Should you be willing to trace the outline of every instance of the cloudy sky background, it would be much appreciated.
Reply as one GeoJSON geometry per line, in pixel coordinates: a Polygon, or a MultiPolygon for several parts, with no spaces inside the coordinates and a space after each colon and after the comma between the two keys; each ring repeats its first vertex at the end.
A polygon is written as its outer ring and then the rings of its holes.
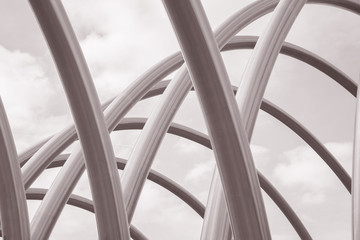
{"type": "MultiPolygon", "coordinates": [[[[100,98],[103,102],[115,96],[151,66],[170,54],[180,49],[161,1],[67,0],[63,2],[75,30],[88,64],[100,98]]],[[[14,0],[10,1],[0,0],[0,93],[6,109],[19,153],[44,138],[57,132],[72,122],[70,111],[55,67],[43,36],[27,1],[14,0]]],[[[252,142],[252,149],[256,165],[273,183],[297,212],[314,239],[351,239],[351,198],[347,191],[312,149],[286,127],[267,114],[260,111],[252,142]]],[[[279,56],[270,80],[265,97],[284,109],[310,130],[337,158],[351,174],[351,166],[355,105],[355,99],[330,78],[310,66],[285,56],[279,56]]],[[[288,36],[287,40],[319,55],[335,65],[357,82],[359,77],[360,47],[359,17],[352,13],[333,7],[311,4],[304,7],[288,36]]],[[[153,183],[147,183],[144,189],[132,223],[151,239],[199,239],[203,220],[180,200],[153,183]]],[[[173,179],[189,190],[205,204],[215,161],[211,151],[187,140],[167,134],[157,155],[153,168],[173,179]]],[[[93,214],[71,207],[66,207],[50,239],[97,239],[95,218],[93,214]]],[[[246,0],[208,1],[202,1],[213,30],[231,14],[253,1],[246,0]]],[[[265,202],[273,239],[298,239],[297,234],[271,200],[264,194],[265,202]]],[[[207,133],[195,93],[190,93],[177,114],[174,121],[207,133]]],[[[251,50],[222,53],[232,83],[238,86],[251,50]]],[[[129,157],[140,131],[124,131],[111,134],[116,155],[125,158],[129,157]]],[[[147,117],[160,98],[156,97],[138,104],[127,116],[147,117]]],[[[268,14],[242,31],[238,35],[260,35],[272,15],[268,14]]],[[[49,187],[59,169],[49,170],[32,186],[37,187],[49,187]]],[[[91,199],[85,174],[74,192],[91,199]]],[[[40,202],[29,200],[29,212],[32,217],[40,202]]]]}

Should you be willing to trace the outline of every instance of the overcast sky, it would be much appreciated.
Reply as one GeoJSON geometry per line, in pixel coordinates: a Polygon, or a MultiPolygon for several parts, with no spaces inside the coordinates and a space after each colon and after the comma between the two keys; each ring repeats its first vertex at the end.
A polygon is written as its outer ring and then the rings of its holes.
{"type": "MultiPolygon", "coordinates": [[[[119,94],[129,84],[154,64],[179,49],[178,44],[161,1],[67,0],[63,2],[75,30],[88,64],[100,98],[102,102],[119,94]]],[[[40,140],[59,131],[73,120],[55,67],[43,36],[27,1],[17,0],[0,0],[0,93],[6,109],[19,153],[40,140]]],[[[264,112],[260,111],[252,142],[252,150],[256,165],[274,184],[296,211],[314,239],[351,239],[351,198],[347,191],[315,152],[285,126],[264,112]]],[[[351,166],[355,105],[355,98],[327,76],[310,66],[286,56],[279,56],[266,91],[265,97],[287,111],[311,131],[337,158],[350,174],[351,166]]],[[[355,81],[359,79],[360,45],[360,18],[354,14],[334,7],[310,4],[304,7],[288,36],[287,40],[319,55],[338,67],[355,81]]],[[[151,239],[199,239],[203,220],[180,200],[153,183],[147,183],[144,189],[132,223],[151,239]]],[[[206,204],[209,187],[215,161],[211,151],[187,140],[167,134],[156,157],[153,168],[178,182],[206,204]]],[[[50,239],[97,239],[95,219],[93,214],[71,207],[66,207],[50,239]]],[[[238,1],[234,0],[216,1],[202,1],[213,30],[229,16],[252,1],[246,0],[238,1]]],[[[264,198],[273,240],[298,239],[296,233],[283,215],[264,193],[264,198]]],[[[205,132],[206,128],[195,93],[190,93],[173,121],[205,132]]],[[[251,51],[242,50],[224,53],[223,57],[232,83],[238,86],[251,51]]],[[[128,158],[140,131],[125,131],[111,135],[115,153],[119,157],[128,158]]],[[[127,116],[147,117],[160,98],[156,97],[139,103],[127,116]]],[[[242,31],[238,35],[260,35],[270,18],[270,13],[242,31]]],[[[48,170],[32,187],[49,187],[58,170],[48,170]]],[[[91,199],[85,174],[74,192],[91,199]]],[[[39,202],[29,200],[29,213],[33,215],[39,202]]]]}

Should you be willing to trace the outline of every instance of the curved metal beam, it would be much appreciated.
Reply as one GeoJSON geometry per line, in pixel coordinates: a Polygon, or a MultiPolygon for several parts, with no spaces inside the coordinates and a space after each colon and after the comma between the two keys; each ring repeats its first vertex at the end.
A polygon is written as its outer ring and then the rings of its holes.
{"type": "Polygon", "coordinates": [[[322,4],[329,5],[335,7],[341,8],[345,10],[349,11],[358,15],[360,15],[360,4],[357,2],[353,0],[308,0],[308,3],[315,4],[322,4]]]}
{"type": "Polygon", "coordinates": [[[52,137],[40,147],[38,151],[35,152],[32,156],[22,168],[25,189],[28,189],[31,185],[38,177],[47,166],[49,164],[49,160],[53,159],[63,151],[77,139],[77,132],[73,124],[63,130],[52,137]]]}
{"type": "Polygon", "coordinates": [[[187,73],[185,65],[183,66],[170,83],[167,90],[165,90],[160,103],[152,112],[142,131],[130,156],[129,161],[122,175],[121,180],[124,188],[124,199],[128,216],[129,222],[131,222],[142,189],[154,159],[155,155],[169,125],[161,124],[164,122],[171,122],[172,119],[177,110],[177,105],[181,103],[191,88],[191,82],[187,73]],[[171,102],[167,101],[163,101],[163,99],[168,99],[171,98],[171,102]]]}
{"type": "Polygon", "coordinates": [[[213,175],[208,196],[213,196],[208,198],[203,225],[201,231],[201,235],[200,239],[211,239],[232,240],[233,238],[232,230],[230,226],[230,221],[228,212],[226,208],[226,203],[224,193],[221,187],[219,192],[219,184],[221,184],[221,181],[219,173],[217,173],[218,169],[214,167],[213,175]],[[216,206],[225,206],[225,208],[219,208],[216,206]],[[214,218],[217,217],[218,219],[214,218]]]}
{"type": "MultiPolygon", "coordinates": [[[[40,224],[40,221],[47,221],[42,223],[42,229],[43,235],[50,236],[52,230],[56,223],[58,218],[66,203],[68,198],[63,196],[69,196],[72,192],[75,186],[70,183],[74,182],[78,182],[85,169],[84,161],[83,156],[81,151],[76,151],[75,154],[71,154],[69,158],[59,172],[56,177],[43,200],[40,205],[34,216],[32,221],[40,224]],[[62,181],[57,180],[61,179],[62,181]]],[[[81,149],[78,143],[75,149],[81,149]]],[[[101,183],[101,178],[98,182],[101,183]]]]}
{"type": "Polygon", "coordinates": [[[22,182],[20,167],[17,158],[16,148],[2,100],[0,98],[0,194],[0,203],[1,227],[4,234],[4,239],[19,239],[30,240],[30,232],[28,212],[25,195],[25,191],[22,182]]]}
{"type": "Polygon", "coordinates": [[[259,184],[256,173],[249,144],[237,104],[234,98],[228,76],[217,45],[203,8],[199,1],[181,1],[163,0],[166,9],[179,43],[201,106],[205,119],[214,151],[215,157],[224,189],[224,193],[231,223],[234,239],[271,239],[271,237],[259,184]]]}
{"type": "MultiPolygon", "coordinates": [[[[330,77],[347,90],[351,94],[356,97],[357,85],[351,78],[342,71],[332,64],[326,60],[315,54],[299,46],[286,42],[285,41],[280,50],[280,53],[294,58],[306,63],[315,68],[319,70],[330,77]]],[[[222,50],[224,51],[242,49],[253,49],[257,43],[258,37],[254,36],[235,36],[230,40],[222,50]]]]}
{"type": "Polygon", "coordinates": [[[238,103],[240,111],[244,119],[243,119],[247,133],[250,140],[261,103],[269,78],[278,55],[285,40],[285,38],[297,16],[305,4],[307,0],[287,0],[285,1],[280,1],[274,12],[270,21],[263,34],[259,38],[252,54],[249,60],[236,95],[236,99],[238,103]]]}
{"type": "MultiPolygon", "coordinates": [[[[297,16],[305,4],[307,0],[288,0],[286,1],[280,1],[274,11],[272,17],[265,30],[260,37],[248,62],[237,93],[236,98],[245,129],[245,133],[250,141],[265,90],[271,73],[282,45],[291,27],[297,16]]],[[[229,222],[226,215],[220,211],[228,211],[230,219],[230,225],[236,240],[234,229],[237,227],[231,219],[232,210],[225,206],[220,197],[225,197],[220,193],[224,190],[226,198],[226,189],[224,183],[219,181],[213,181],[214,189],[208,199],[215,199],[218,201],[210,201],[211,205],[207,205],[207,209],[203,226],[204,230],[208,229],[208,232],[202,231],[201,239],[212,239],[214,235],[219,236],[218,229],[206,227],[209,221],[213,225],[223,225],[229,222]],[[216,222],[212,223],[214,218],[216,222]]],[[[262,210],[260,218],[266,220],[266,213],[262,210]]],[[[214,179],[216,174],[222,173],[214,170],[214,179]]],[[[248,162],[255,168],[252,160],[248,162]]],[[[309,237],[309,235],[299,235],[302,237],[309,237]]],[[[259,205],[264,203],[260,203],[261,198],[258,198],[259,205]]],[[[227,233],[227,231],[222,231],[222,233],[227,233]]],[[[257,181],[253,184],[259,184],[257,181]]]]}
{"type": "Polygon", "coordinates": [[[41,148],[44,144],[52,138],[52,136],[50,136],[38,142],[32,146],[25,150],[20,154],[18,156],[18,161],[21,167],[23,167],[26,162],[41,148]]]}
{"type": "Polygon", "coordinates": [[[346,171],[336,159],[317,138],[300,123],[295,119],[274,104],[264,99],[263,100],[261,105],[261,109],[268,113],[283,123],[304,140],[324,161],[331,169],[336,175],[343,184],[347,190],[351,193],[351,178],[346,171]]]}
{"type": "MultiPolygon", "coordinates": [[[[152,112],[139,138],[130,158],[128,167],[126,168],[122,177],[125,195],[125,201],[128,205],[127,209],[129,219],[131,219],[134,210],[147,174],[151,166],[153,159],[171,121],[177,110],[186,96],[192,85],[185,67],[183,67],[174,78],[163,95],[161,101],[152,112]]],[[[220,49],[223,47],[230,37],[261,15],[267,13],[274,3],[265,1],[257,2],[239,11],[227,20],[214,32],[220,49]]]]}
{"type": "MultiPolygon", "coordinates": [[[[39,22],[55,61],[66,93],[75,123],[76,128],[85,158],[86,166],[95,207],[99,238],[104,239],[130,239],[127,217],[124,205],[120,181],[114,159],[114,154],[109,135],[106,129],[103,113],[101,110],[99,101],[91,76],[72,27],[61,2],[54,0],[44,1],[30,0],[31,5],[39,22]]],[[[48,239],[49,233],[43,225],[48,221],[46,217],[33,219],[31,224],[32,228],[31,235],[33,239],[48,239]]],[[[48,212],[40,212],[44,209],[39,208],[39,215],[45,216],[48,212]]]]}

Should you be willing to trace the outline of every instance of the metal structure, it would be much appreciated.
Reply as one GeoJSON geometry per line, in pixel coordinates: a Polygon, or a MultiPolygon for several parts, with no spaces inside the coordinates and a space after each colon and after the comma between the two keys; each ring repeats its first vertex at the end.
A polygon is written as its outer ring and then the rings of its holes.
{"type": "MultiPolygon", "coordinates": [[[[75,123],[56,135],[49,138],[16,157],[16,151],[3,105],[0,106],[0,192],[1,228],[3,239],[47,239],[65,205],[70,204],[95,213],[99,239],[148,239],[131,223],[144,183],[148,179],[162,186],[180,198],[204,218],[201,239],[271,239],[270,233],[260,188],[266,192],[288,219],[301,239],[312,239],[310,234],[287,202],[271,183],[255,168],[249,144],[259,109],[263,110],[283,123],[308,143],[325,162],[352,195],[353,207],[353,239],[360,240],[360,192],[359,179],[360,159],[359,148],[355,146],[353,182],[342,166],[317,138],[289,114],[263,98],[267,83],[278,55],[285,54],[311,65],[329,76],[356,97],[357,93],[357,84],[339,69],[315,54],[295,45],[284,42],[286,36],[298,14],[306,3],[317,3],[326,4],[360,14],[360,4],[351,0],[258,0],[237,12],[227,20],[213,33],[199,0],[162,0],[166,9],[182,50],[172,55],[155,65],[135,81],[114,100],[101,106],[84,57],[61,2],[57,0],[29,0],[42,29],[60,74],[75,123]],[[151,169],[155,155],[164,137],[167,132],[188,139],[213,150],[218,170],[214,172],[208,203],[206,207],[189,192],[171,179],[151,169]],[[190,89],[195,90],[200,101],[209,136],[171,121],[190,89]],[[225,51],[242,48],[254,49],[239,88],[231,86],[219,49],[225,51]],[[108,133],[125,129],[143,129],[129,160],[115,158],[108,133]],[[161,100],[148,119],[123,117],[138,101],[161,94],[161,100]],[[274,14],[260,38],[235,36],[242,28],[274,9],[274,14]],[[45,169],[62,167],[50,189],[29,188],[45,169]],[[84,170],[88,173],[93,201],[71,194],[84,170]],[[25,199],[37,199],[43,201],[30,224],[25,199]],[[78,138],[80,143],[70,155],[60,154],[78,138]],[[172,81],[161,80],[180,67],[172,81]],[[125,170],[120,180],[117,168],[125,170]]],[[[360,111],[358,103],[354,146],[360,142],[360,111]]]]}

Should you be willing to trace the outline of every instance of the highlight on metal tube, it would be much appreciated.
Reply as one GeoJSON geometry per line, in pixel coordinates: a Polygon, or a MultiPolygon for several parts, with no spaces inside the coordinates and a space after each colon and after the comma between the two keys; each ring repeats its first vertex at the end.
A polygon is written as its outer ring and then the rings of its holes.
{"type": "Polygon", "coordinates": [[[271,0],[237,1],[164,0],[158,3],[129,3],[114,1],[96,2],[45,0],[29,0],[27,4],[9,0],[0,11],[0,32],[4,31],[0,43],[0,239],[29,240],[70,238],[144,240],[148,239],[255,240],[282,239],[360,239],[360,110],[358,82],[359,75],[360,47],[358,43],[360,4],[359,0],[271,0]]]}

